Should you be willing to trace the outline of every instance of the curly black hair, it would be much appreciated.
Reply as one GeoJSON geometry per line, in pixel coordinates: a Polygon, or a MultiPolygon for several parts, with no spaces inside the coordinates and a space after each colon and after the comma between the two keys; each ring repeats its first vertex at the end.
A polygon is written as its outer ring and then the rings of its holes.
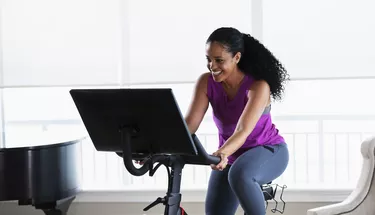
{"type": "Polygon", "coordinates": [[[274,55],[260,42],[249,34],[245,34],[234,28],[230,27],[223,27],[215,30],[207,39],[206,43],[217,42],[223,45],[224,48],[234,56],[237,52],[241,52],[241,58],[238,64],[239,69],[244,73],[250,75],[257,80],[263,80],[267,82],[270,88],[272,98],[276,100],[280,100],[285,89],[284,84],[289,78],[287,71],[274,55]]]}

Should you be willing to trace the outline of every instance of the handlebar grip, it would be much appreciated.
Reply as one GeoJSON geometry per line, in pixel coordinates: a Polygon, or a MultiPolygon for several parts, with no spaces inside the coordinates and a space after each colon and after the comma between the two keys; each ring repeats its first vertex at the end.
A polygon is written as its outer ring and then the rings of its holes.
{"type": "Polygon", "coordinates": [[[221,160],[221,158],[216,156],[210,155],[206,152],[204,148],[198,138],[195,134],[192,134],[192,138],[194,142],[198,152],[198,156],[202,158],[202,164],[210,165],[211,164],[218,164],[221,160]]]}
{"type": "Polygon", "coordinates": [[[216,156],[210,155],[209,154],[208,161],[210,164],[216,164],[220,163],[221,159],[221,158],[216,156]]]}

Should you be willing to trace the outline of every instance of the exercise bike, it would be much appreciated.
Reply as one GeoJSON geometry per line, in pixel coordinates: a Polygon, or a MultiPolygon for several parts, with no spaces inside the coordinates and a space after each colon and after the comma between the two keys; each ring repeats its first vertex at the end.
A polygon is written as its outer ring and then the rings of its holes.
{"type": "MultiPolygon", "coordinates": [[[[191,135],[184,120],[171,89],[72,89],[70,93],[88,133],[97,151],[107,151],[114,152],[123,159],[124,166],[131,175],[142,176],[148,172],[151,177],[162,164],[167,168],[168,176],[168,188],[165,196],[158,198],[143,210],[147,211],[158,204],[165,205],[164,215],[187,215],[186,211],[180,206],[182,195],[180,191],[182,171],[186,164],[197,165],[205,165],[216,164],[220,163],[220,158],[207,153],[195,134],[191,135]],[[134,165],[134,161],[145,161],[139,169],[134,165]]],[[[281,211],[277,209],[278,203],[275,199],[276,192],[278,185],[274,188],[271,182],[261,186],[268,208],[268,201],[273,200],[277,205],[270,211],[284,213],[285,203],[281,211]]],[[[282,186],[282,192],[286,186],[282,186]]]]}

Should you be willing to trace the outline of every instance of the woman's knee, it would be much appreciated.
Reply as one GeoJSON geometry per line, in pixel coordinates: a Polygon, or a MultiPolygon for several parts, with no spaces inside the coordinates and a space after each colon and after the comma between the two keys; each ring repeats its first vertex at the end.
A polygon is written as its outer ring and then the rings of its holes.
{"type": "Polygon", "coordinates": [[[234,191],[243,189],[245,187],[250,187],[252,184],[257,183],[256,176],[256,171],[248,168],[241,168],[241,166],[239,166],[235,165],[231,167],[228,174],[228,181],[231,187],[234,191]]]}

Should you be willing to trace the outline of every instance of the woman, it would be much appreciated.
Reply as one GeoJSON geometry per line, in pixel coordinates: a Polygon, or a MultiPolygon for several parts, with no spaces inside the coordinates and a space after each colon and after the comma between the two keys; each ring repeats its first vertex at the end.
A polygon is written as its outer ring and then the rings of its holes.
{"type": "Polygon", "coordinates": [[[262,215],[266,214],[263,194],[260,185],[270,182],[280,176],[286,169],[289,159],[289,153],[286,143],[272,122],[270,114],[271,99],[280,100],[284,90],[284,83],[288,78],[287,72],[276,58],[260,43],[250,35],[244,34],[233,28],[219,28],[212,33],[207,40],[206,54],[209,72],[201,75],[197,82],[190,107],[185,118],[190,132],[196,132],[210,104],[213,110],[214,121],[219,131],[219,148],[213,155],[221,157],[221,163],[211,166],[213,170],[210,177],[206,199],[205,210],[207,215],[234,215],[239,203],[247,215],[262,215]]]}

